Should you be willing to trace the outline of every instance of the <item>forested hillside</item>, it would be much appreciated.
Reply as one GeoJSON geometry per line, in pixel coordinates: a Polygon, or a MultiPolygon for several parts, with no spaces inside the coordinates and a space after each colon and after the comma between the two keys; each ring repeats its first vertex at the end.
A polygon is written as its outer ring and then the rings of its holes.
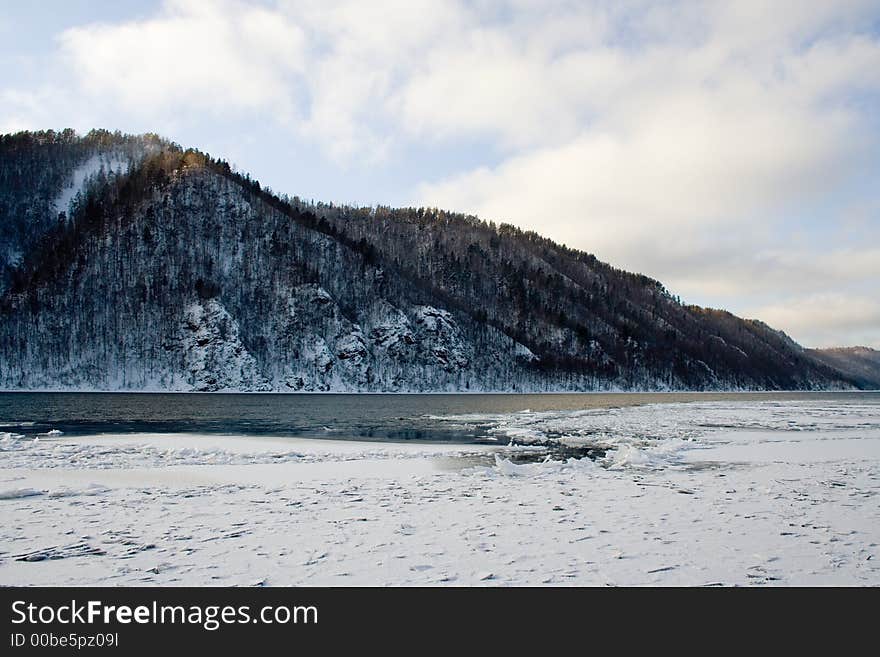
{"type": "Polygon", "coordinates": [[[358,208],[310,203],[270,192],[223,161],[149,135],[136,137],[96,130],[83,136],[49,131],[0,136],[0,388],[230,390],[389,390],[806,389],[848,387],[865,382],[813,357],[788,337],[758,321],[740,319],[726,312],[683,305],[657,281],[613,268],[589,254],[567,248],[531,232],[430,208],[358,208]]]}
{"type": "Polygon", "coordinates": [[[866,347],[844,347],[826,349],[808,350],[809,354],[816,359],[842,372],[861,388],[880,390],[880,351],[866,347]]]}

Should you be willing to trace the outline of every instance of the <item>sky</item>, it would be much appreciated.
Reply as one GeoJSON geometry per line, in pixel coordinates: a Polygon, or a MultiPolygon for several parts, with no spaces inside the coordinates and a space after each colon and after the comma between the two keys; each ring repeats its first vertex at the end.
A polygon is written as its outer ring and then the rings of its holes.
{"type": "Polygon", "coordinates": [[[227,160],[274,190],[303,198],[361,205],[434,206],[532,229],[612,264],[656,278],[684,302],[727,309],[741,316],[761,319],[809,347],[880,344],[880,0],[677,1],[427,0],[143,0],[0,1],[0,134],[24,129],[105,128],[132,133],[152,132],[227,160]]]}

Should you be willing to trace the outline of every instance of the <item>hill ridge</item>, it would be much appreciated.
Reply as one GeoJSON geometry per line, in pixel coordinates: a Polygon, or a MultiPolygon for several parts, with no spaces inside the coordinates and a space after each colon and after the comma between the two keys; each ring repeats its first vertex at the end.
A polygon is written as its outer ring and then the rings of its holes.
{"type": "Polygon", "coordinates": [[[43,387],[120,389],[377,390],[812,389],[847,388],[862,382],[816,358],[784,334],[757,320],[743,320],[726,311],[682,305],[659,281],[605,264],[591,254],[556,243],[536,233],[434,208],[351,207],[305,201],[270,191],[226,162],[156,137],[94,131],[84,135],[48,132],[0,136],[0,266],[0,309],[6,321],[0,332],[0,385],[11,388],[43,387]],[[96,156],[126,160],[115,170],[95,170],[62,215],[53,216],[53,201],[76,169],[96,156]]]}

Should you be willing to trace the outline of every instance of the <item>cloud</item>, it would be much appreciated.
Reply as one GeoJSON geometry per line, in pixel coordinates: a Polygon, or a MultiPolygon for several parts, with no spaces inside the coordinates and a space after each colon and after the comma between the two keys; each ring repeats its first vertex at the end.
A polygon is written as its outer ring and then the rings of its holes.
{"type": "Polygon", "coordinates": [[[780,303],[754,308],[748,316],[759,317],[772,326],[780,326],[801,336],[809,345],[822,348],[840,346],[840,334],[845,333],[851,337],[851,345],[869,346],[880,349],[880,301],[875,297],[852,296],[835,294],[818,294],[793,298],[780,303]]]}
{"type": "Polygon", "coordinates": [[[300,28],[280,13],[261,7],[223,0],[208,2],[193,0],[174,0],[166,2],[159,16],[145,20],[116,24],[93,24],[66,30],[59,38],[62,55],[83,91],[125,112],[148,116],[187,111],[221,113],[249,110],[271,110],[284,117],[296,110],[295,76],[304,70],[304,37],[300,28]]]}
{"type": "MultiPolygon", "coordinates": [[[[806,250],[788,250],[752,252],[745,240],[741,246],[732,248],[723,242],[711,245],[705,249],[682,254],[680,259],[672,265],[667,264],[664,282],[674,290],[688,289],[704,302],[716,306],[726,306],[739,312],[753,313],[756,306],[781,297],[796,298],[819,292],[829,294],[831,289],[852,294],[859,290],[870,290],[880,278],[880,249],[867,245],[861,248],[845,248],[824,253],[806,250]]],[[[647,266],[663,267],[669,253],[661,253],[657,258],[645,257],[644,261],[647,266]]]]}
{"type": "Polygon", "coordinates": [[[34,127],[34,120],[39,121],[43,105],[38,95],[31,92],[15,90],[0,90],[0,106],[6,108],[0,120],[0,134],[16,132],[34,127]]]}
{"type": "Polygon", "coordinates": [[[724,94],[709,97],[680,95],[655,101],[629,125],[596,127],[563,145],[514,155],[495,168],[481,168],[439,183],[425,184],[419,191],[420,199],[433,205],[462,209],[532,227],[540,226],[571,245],[620,257],[645,234],[682,238],[667,231],[685,227],[698,232],[708,222],[730,226],[761,221],[768,210],[782,214],[787,204],[807,201],[833,178],[860,147],[854,135],[842,138],[850,127],[835,116],[815,120],[784,108],[759,107],[724,94]]]}
{"type": "Polygon", "coordinates": [[[306,0],[281,2],[278,9],[302,25],[310,44],[310,56],[302,83],[307,101],[307,111],[298,131],[304,138],[317,141],[338,164],[345,165],[358,160],[371,162],[382,161],[393,142],[399,145],[407,136],[398,132],[394,97],[400,87],[412,79],[420,63],[429,53],[438,41],[465,29],[468,18],[468,11],[458,2],[433,2],[429,0],[384,0],[366,3],[354,0],[331,3],[306,0]]]}
{"type": "Polygon", "coordinates": [[[203,116],[268,120],[283,130],[319,144],[341,165],[359,158],[378,159],[393,135],[383,134],[382,123],[393,119],[386,106],[396,87],[412,75],[413,63],[445,30],[459,29],[463,11],[458,4],[395,0],[374,3],[346,2],[328,3],[306,0],[266,4],[233,0],[166,0],[156,16],[120,23],[93,23],[66,30],[59,37],[61,58],[80,92],[122,113],[152,119],[163,125],[180,118],[203,116]]]}
{"type": "MultiPolygon", "coordinates": [[[[774,3],[739,3],[665,4],[643,12],[606,12],[603,21],[584,17],[588,38],[561,53],[530,44],[528,36],[506,42],[513,55],[496,45],[492,52],[451,56],[406,91],[423,101],[403,103],[409,129],[438,134],[492,132],[510,151],[498,162],[422,184],[415,196],[420,203],[456,209],[534,229],[621,266],[653,275],[687,298],[746,310],[771,296],[789,304],[765,308],[800,308],[803,293],[829,294],[832,289],[850,296],[871,281],[880,285],[879,254],[864,243],[880,224],[877,206],[861,214],[861,227],[838,232],[830,228],[848,212],[854,179],[876,178],[880,165],[875,107],[880,88],[880,37],[860,29],[871,6],[856,2],[833,6],[814,2],[816,11],[786,11],[774,3]],[[480,83],[502,61],[510,62],[502,84],[480,83]],[[433,87],[458,103],[430,103],[433,87]]],[[[820,334],[792,321],[793,313],[771,313],[801,340],[820,334]]],[[[838,341],[848,341],[844,323],[837,323],[838,341]]]]}
{"type": "MultiPolygon", "coordinates": [[[[845,34],[830,45],[821,42],[807,50],[777,54],[753,51],[736,42],[722,47],[710,38],[693,47],[667,43],[636,50],[610,45],[570,53],[558,60],[524,66],[515,57],[503,56],[510,79],[490,73],[494,64],[463,66],[454,57],[445,60],[449,69],[413,83],[409,93],[429,100],[404,104],[404,114],[419,114],[409,124],[421,130],[497,130],[513,143],[542,127],[546,143],[518,150],[495,167],[484,167],[421,187],[419,199],[529,225],[540,224],[576,246],[612,250],[643,230],[716,222],[762,221],[769,211],[782,216],[788,204],[809,202],[847,176],[847,166],[861,166],[876,146],[862,128],[867,117],[834,93],[859,87],[880,90],[880,41],[845,34]],[[418,93],[434,84],[461,103],[431,103],[440,93],[418,93]]],[[[526,142],[541,142],[539,136],[528,136],[526,142]]],[[[475,61],[492,61],[476,52],[475,61]]]]}

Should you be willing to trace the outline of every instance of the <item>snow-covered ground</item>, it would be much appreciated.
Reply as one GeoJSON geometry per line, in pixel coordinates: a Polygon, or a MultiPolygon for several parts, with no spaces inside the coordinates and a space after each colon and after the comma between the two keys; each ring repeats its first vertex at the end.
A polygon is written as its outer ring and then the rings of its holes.
{"type": "Polygon", "coordinates": [[[567,411],[443,417],[451,425],[485,425],[499,446],[371,443],[327,440],[169,434],[73,437],[28,434],[26,426],[0,428],[0,584],[136,585],[356,585],[609,585],[880,585],[880,403],[790,402],[705,402],[567,411]],[[599,460],[539,461],[548,443],[607,449],[599,460]]]}

